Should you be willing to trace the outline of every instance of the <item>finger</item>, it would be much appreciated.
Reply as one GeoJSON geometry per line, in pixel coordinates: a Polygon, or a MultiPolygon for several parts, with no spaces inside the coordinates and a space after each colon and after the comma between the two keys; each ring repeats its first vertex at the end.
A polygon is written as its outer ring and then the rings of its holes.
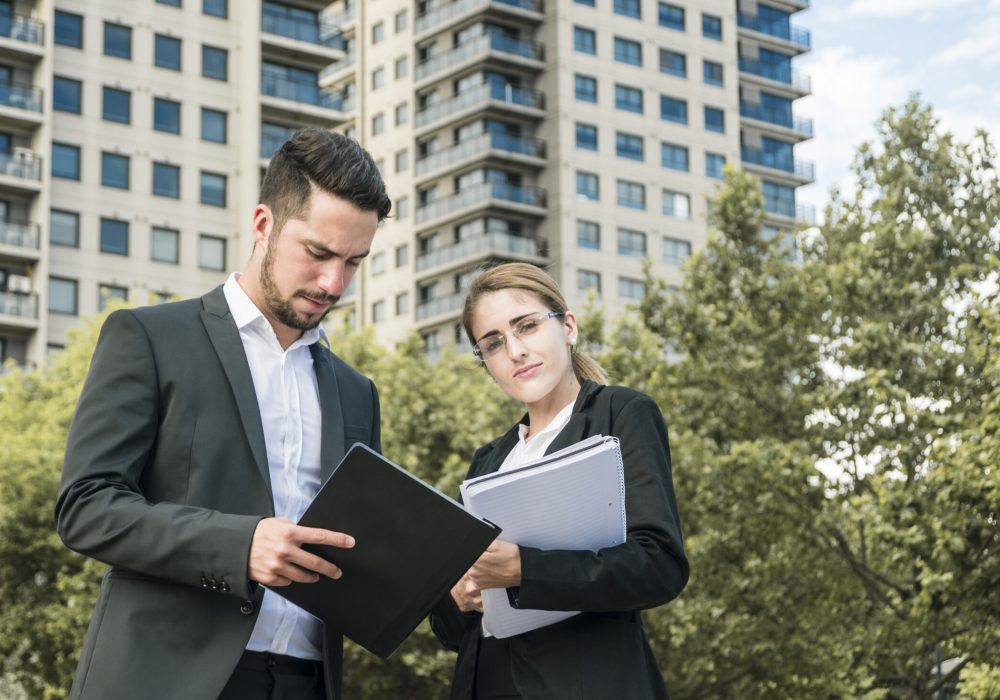
{"type": "Polygon", "coordinates": [[[293,536],[298,542],[302,543],[323,544],[343,548],[351,548],[355,546],[355,539],[351,536],[344,533],[318,528],[313,528],[301,526],[295,526],[293,536]]]}
{"type": "Polygon", "coordinates": [[[300,549],[289,558],[290,562],[295,566],[311,573],[322,575],[332,579],[339,579],[342,575],[341,569],[336,565],[323,558],[300,549]]]}

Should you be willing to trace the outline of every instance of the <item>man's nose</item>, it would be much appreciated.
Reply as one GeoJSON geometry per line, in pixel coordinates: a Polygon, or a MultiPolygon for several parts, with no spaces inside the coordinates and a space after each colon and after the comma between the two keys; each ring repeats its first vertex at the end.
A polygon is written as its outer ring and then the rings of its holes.
{"type": "Polygon", "coordinates": [[[335,296],[342,296],[347,284],[347,274],[344,262],[340,261],[335,261],[325,266],[317,281],[321,290],[328,294],[335,296]]]}

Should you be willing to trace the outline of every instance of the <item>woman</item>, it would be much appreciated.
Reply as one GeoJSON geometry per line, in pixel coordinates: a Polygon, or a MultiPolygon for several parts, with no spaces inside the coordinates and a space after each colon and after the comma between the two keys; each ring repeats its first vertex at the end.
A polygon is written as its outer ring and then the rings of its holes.
{"type": "Polygon", "coordinates": [[[496,540],[431,613],[431,627],[444,645],[459,652],[451,698],[585,698],[622,700],[669,697],[645,634],[639,612],[676,598],[688,580],[689,568],[684,552],[672,481],[666,428],[659,409],[649,397],[627,388],[609,386],[599,365],[573,348],[577,338],[576,320],[551,276],[530,264],[512,263],[490,268],[474,280],[465,303],[462,321],[475,353],[502,391],[527,405],[527,416],[504,435],[479,449],[473,457],[469,478],[516,466],[594,435],[616,436],[620,439],[625,475],[627,527],[626,543],[597,552],[566,550],[544,551],[496,540]],[[482,589],[507,588],[513,603],[519,608],[583,611],[567,620],[503,640],[482,636],[482,589]]]}

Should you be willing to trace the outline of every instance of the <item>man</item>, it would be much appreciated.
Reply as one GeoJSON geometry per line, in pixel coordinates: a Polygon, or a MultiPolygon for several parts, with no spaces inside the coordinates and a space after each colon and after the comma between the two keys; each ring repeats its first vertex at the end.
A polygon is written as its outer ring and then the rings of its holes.
{"type": "Polygon", "coordinates": [[[301,548],[306,542],[353,547],[350,535],[294,525],[349,445],[359,441],[379,450],[379,403],[374,385],[326,349],[319,323],[344,291],[370,248],[378,223],[389,213],[390,201],[372,157],[347,137],[316,129],[300,130],[273,155],[253,215],[254,250],[245,271],[199,299],[113,313],[105,322],[70,430],[56,512],[57,530],[68,547],[109,564],[75,677],[71,697],[91,699],[337,698],[340,694],[342,640],[340,635],[265,588],[342,576],[338,568],[301,548]]]}

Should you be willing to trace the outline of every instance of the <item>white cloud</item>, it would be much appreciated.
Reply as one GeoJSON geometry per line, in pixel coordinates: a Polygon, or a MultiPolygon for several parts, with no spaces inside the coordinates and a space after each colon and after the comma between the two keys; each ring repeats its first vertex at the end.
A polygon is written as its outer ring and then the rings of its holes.
{"type": "MultiPolygon", "coordinates": [[[[977,62],[980,68],[1000,64],[1000,16],[992,16],[981,22],[977,23],[972,27],[969,35],[954,43],[932,57],[929,61],[931,65],[947,65],[964,62],[977,62]]],[[[1000,10],[1000,2],[997,2],[998,10],[1000,10]]]]}
{"type": "Polygon", "coordinates": [[[848,15],[890,18],[914,17],[924,20],[929,19],[934,13],[945,10],[953,12],[958,6],[971,4],[976,0],[852,0],[847,10],[848,15]]]}

